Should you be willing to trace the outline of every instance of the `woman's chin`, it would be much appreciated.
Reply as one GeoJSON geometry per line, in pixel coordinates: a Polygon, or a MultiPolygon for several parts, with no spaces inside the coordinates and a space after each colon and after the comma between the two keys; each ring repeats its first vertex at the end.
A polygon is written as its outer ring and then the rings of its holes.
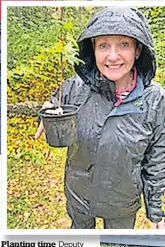
{"type": "Polygon", "coordinates": [[[112,76],[106,75],[103,76],[107,78],[107,79],[115,82],[120,80],[121,78],[122,77],[116,76],[114,76],[110,75],[112,76]]]}

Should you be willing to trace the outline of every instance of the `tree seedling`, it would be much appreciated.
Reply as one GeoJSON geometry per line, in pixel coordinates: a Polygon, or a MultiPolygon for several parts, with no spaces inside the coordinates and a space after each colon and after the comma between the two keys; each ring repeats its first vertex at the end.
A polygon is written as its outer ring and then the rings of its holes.
{"type": "Polygon", "coordinates": [[[69,64],[73,66],[74,66],[74,64],[84,63],[83,61],[78,58],[79,50],[79,49],[78,45],[73,36],[73,25],[75,25],[71,22],[64,22],[62,19],[62,13],[63,9],[61,6],[60,10],[61,12],[60,21],[58,22],[61,26],[61,37],[59,41],[55,44],[54,50],[53,52],[56,59],[57,62],[58,60],[58,68],[60,71],[60,80],[58,104],[58,108],[54,110],[52,109],[47,110],[46,113],[60,115],[58,114],[63,114],[63,110],[61,106],[62,100],[62,87],[64,80],[65,69],[68,63],[69,64]]]}

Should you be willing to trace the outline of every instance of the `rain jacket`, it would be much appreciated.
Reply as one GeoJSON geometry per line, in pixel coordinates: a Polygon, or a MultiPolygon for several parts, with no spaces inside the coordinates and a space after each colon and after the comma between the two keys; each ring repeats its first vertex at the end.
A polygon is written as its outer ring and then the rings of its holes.
{"type": "MultiPolygon", "coordinates": [[[[146,208],[147,216],[152,222],[159,222],[163,215],[162,208],[162,195],[165,189],[165,92],[158,84],[151,82],[155,74],[156,66],[152,40],[150,32],[144,16],[138,11],[132,8],[107,8],[95,15],[89,23],[79,39],[78,43],[80,48],[79,58],[86,62],[75,66],[76,75],[65,82],[63,86],[63,103],[78,106],[78,142],[68,148],[68,153],[65,170],[65,192],[69,203],[74,207],[78,208],[83,213],[108,219],[119,217],[125,217],[130,214],[136,213],[140,206],[140,196],[143,191],[146,208]],[[115,106],[116,98],[115,89],[115,83],[106,79],[101,78],[96,65],[91,38],[103,35],[123,35],[131,37],[139,41],[143,46],[141,54],[135,65],[137,72],[137,82],[136,86],[122,102],[119,106],[115,106]]],[[[54,102],[57,95],[57,91],[52,97],[51,101],[54,102]]]]}

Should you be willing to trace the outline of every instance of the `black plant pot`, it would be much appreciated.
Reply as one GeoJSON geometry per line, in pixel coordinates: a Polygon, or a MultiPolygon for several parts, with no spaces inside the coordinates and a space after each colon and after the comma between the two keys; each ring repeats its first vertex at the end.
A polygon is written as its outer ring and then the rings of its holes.
{"type": "MultiPolygon", "coordinates": [[[[72,105],[64,105],[60,107],[64,108],[63,109],[63,114],[61,115],[57,115],[46,113],[47,112],[45,111],[49,109],[42,109],[39,111],[39,115],[41,118],[43,122],[44,127],[47,141],[51,147],[66,147],[71,145],[77,141],[77,107],[72,105]]],[[[57,109],[55,108],[50,108],[53,109],[57,109]]]]}

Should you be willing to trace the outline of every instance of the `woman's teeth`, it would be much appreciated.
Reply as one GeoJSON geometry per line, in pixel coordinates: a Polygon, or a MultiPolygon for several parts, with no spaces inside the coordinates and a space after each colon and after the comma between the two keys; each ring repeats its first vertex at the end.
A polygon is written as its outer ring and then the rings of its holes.
{"type": "Polygon", "coordinates": [[[113,69],[121,67],[121,65],[106,65],[107,68],[109,68],[113,69]]]}

